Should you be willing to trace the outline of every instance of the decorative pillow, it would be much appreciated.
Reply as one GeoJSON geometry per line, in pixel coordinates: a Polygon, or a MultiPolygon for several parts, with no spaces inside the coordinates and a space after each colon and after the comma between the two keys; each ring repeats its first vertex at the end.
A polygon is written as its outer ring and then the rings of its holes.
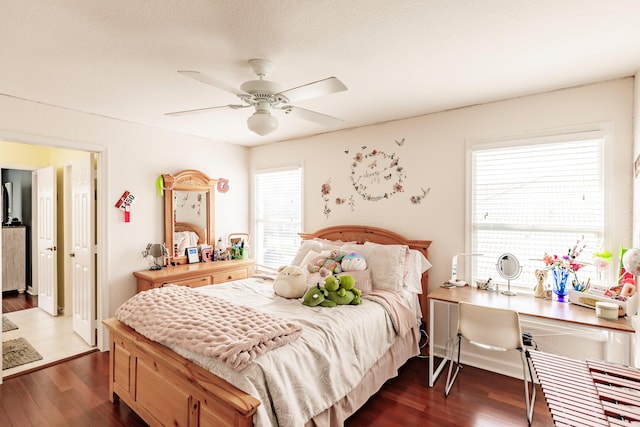
{"type": "Polygon", "coordinates": [[[357,270],[340,273],[336,276],[339,276],[347,274],[352,276],[355,280],[355,284],[356,288],[360,290],[364,294],[370,293],[372,291],[373,285],[371,278],[371,274],[369,270],[357,270]]]}
{"type": "Polygon", "coordinates": [[[407,245],[384,245],[370,242],[366,242],[363,246],[364,251],[362,252],[366,259],[372,278],[373,288],[377,288],[397,291],[402,288],[405,268],[405,263],[406,255],[409,249],[407,245]]]}

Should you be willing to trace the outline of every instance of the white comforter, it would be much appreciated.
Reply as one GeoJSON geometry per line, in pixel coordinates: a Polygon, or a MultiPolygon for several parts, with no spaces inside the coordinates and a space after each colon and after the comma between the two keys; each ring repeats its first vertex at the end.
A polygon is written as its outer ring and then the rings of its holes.
{"type": "Polygon", "coordinates": [[[353,389],[371,367],[391,346],[396,336],[392,321],[383,306],[367,299],[357,306],[320,307],[312,308],[302,305],[301,300],[295,299],[288,300],[274,295],[271,282],[253,278],[218,285],[195,288],[200,292],[236,302],[241,302],[250,307],[301,323],[303,328],[302,336],[294,342],[261,355],[251,364],[239,372],[234,371],[218,359],[205,357],[171,345],[163,344],[190,360],[194,361],[245,392],[261,400],[254,422],[256,427],[265,426],[300,427],[312,417],[327,409],[353,389]]]}

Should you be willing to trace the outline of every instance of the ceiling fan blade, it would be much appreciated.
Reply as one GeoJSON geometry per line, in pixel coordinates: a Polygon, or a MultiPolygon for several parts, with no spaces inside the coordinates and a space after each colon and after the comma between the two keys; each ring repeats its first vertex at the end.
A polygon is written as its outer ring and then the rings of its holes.
{"type": "Polygon", "coordinates": [[[311,98],[330,94],[347,90],[347,87],[338,79],[334,77],[331,77],[326,79],[307,84],[280,92],[280,95],[284,96],[292,103],[302,100],[311,98]]]}
{"type": "Polygon", "coordinates": [[[217,88],[234,94],[239,96],[243,95],[247,95],[247,93],[230,85],[224,82],[211,77],[201,73],[197,71],[179,70],[178,73],[192,78],[206,84],[217,88]]]}
{"type": "Polygon", "coordinates": [[[174,116],[172,117],[200,113],[209,111],[222,108],[228,108],[235,109],[246,108],[250,105],[242,105],[232,104],[230,105],[219,106],[213,107],[209,107],[194,109],[180,111],[165,113],[166,116],[174,116]]]}
{"type": "Polygon", "coordinates": [[[290,114],[301,118],[307,120],[323,125],[330,127],[335,126],[340,124],[344,121],[338,118],[302,108],[298,107],[291,106],[287,106],[282,108],[286,114],[290,114]]]}

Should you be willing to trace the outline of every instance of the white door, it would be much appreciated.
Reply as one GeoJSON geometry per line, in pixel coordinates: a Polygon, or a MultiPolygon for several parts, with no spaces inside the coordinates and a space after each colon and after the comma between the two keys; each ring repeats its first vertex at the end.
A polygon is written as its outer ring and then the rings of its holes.
{"type": "Polygon", "coordinates": [[[53,316],[57,316],[58,312],[57,289],[57,261],[56,210],[56,179],[54,167],[46,167],[37,171],[37,231],[37,247],[38,257],[37,264],[38,276],[37,280],[38,286],[38,306],[53,316]]]}
{"type": "Polygon", "coordinates": [[[72,299],[73,330],[90,345],[94,346],[96,342],[95,288],[93,231],[94,227],[94,206],[93,187],[94,177],[90,154],[86,153],[82,159],[73,161],[71,168],[72,205],[71,220],[71,263],[72,299]]]}

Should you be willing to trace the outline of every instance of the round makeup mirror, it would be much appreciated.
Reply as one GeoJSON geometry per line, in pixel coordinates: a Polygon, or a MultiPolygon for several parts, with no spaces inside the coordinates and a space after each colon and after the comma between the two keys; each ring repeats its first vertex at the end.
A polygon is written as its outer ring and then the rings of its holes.
{"type": "Polygon", "coordinates": [[[517,278],[520,274],[522,269],[520,265],[519,261],[516,256],[510,253],[504,253],[499,256],[496,265],[496,269],[499,275],[503,278],[507,280],[508,284],[508,288],[506,291],[502,291],[502,294],[510,296],[516,295],[516,292],[511,291],[510,286],[510,281],[517,278]]]}

